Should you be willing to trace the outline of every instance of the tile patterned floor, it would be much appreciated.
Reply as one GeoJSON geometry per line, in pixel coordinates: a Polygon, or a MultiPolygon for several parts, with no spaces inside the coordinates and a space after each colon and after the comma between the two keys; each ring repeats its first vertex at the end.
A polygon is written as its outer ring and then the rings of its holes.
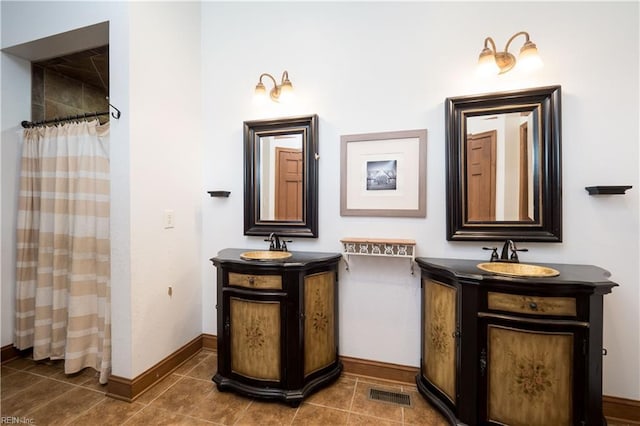
{"type": "Polygon", "coordinates": [[[313,394],[296,409],[280,403],[263,402],[238,396],[229,392],[220,393],[211,379],[217,362],[216,352],[203,350],[181,366],[169,376],[139,397],[135,402],[129,403],[106,397],[104,387],[98,384],[95,372],[89,369],[70,377],[63,373],[62,361],[42,363],[21,359],[3,365],[0,375],[2,424],[17,420],[34,425],[197,425],[261,425],[376,425],[427,425],[442,426],[447,423],[424,399],[413,386],[375,380],[345,373],[332,385],[313,394]],[[377,388],[410,394],[413,407],[403,407],[367,399],[368,388],[373,385],[377,388]]]}

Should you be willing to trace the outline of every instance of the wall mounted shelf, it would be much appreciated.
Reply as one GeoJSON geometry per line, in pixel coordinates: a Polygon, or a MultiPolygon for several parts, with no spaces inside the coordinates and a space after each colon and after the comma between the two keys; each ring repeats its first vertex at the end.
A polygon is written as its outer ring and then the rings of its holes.
{"type": "Polygon", "coordinates": [[[411,273],[413,276],[413,265],[415,257],[415,240],[405,239],[387,239],[365,238],[358,238],[348,237],[340,240],[343,246],[343,256],[346,266],[346,270],[349,270],[349,264],[350,256],[371,256],[403,258],[408,258],[410,262],[411,273]]]}
{"type": "Polygon", "coordinates": [[[602,195],[621,194],[625,194],[627,190],[632,188],[632,186],[590,186],[585,188],[589,193],[589,195],[602,195]]]}
{"type": "Polygon", "coordinates": [[[212,197],[229,197],[230,193],[230,191],[208,191],[209,195],[212,197]]]}

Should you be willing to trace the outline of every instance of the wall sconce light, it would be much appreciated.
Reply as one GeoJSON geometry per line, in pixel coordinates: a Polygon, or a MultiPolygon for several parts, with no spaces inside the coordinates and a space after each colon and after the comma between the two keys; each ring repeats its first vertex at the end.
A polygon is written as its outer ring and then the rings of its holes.
{"type": "Polygon", "coordinates": [[[511,70],[516,64],[516,59],[514,55],[508,52],[509,47],[511,43],[517,36],[524,35],[526,40],[520,51],[518,59],[519,63],[518,67],[527,70],[533,70],[542,67],[543,63],[539,56],[536,45],[530,41],[530,37],[527,32],[521,31],[511,36],[506,44],[504,51],[498,52],[492,37],[487,37],[484,41],[484,47],[479,56],[478,63],[478,72],[483,75],[489,75],[502,74],[511,70]]]}
{"type": "Polygon", "coordinates": [[[293,95],[293,87],[289,79],[287,70],[285,70],[282,75],[281,81],[280,85],[271,74],[266,73],[260,74],[259,81],[255,88],[255,93],[256,97],[262,100],[266,99],[266,88],[262,81],[263,77],[267,77],[272,80],[274,86],[269,93],[271,100],[275,102],[285,102],[293,95]]]}

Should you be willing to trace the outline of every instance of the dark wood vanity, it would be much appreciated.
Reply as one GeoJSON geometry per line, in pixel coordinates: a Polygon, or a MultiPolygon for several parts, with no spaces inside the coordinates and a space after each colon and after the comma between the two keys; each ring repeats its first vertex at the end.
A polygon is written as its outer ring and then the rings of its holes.
{"type": "Polygon", "coordinates": [[[600,267],[585,265],[544,265],[560,271],[559,277],[525,278],[500,276],[482,271],[476,265],[484,261],[450,259],[416,258],[421,270],[421,359],[420,372],[416,379],[419,391],[445,415],[451,424],[486,425],[606,425],[602,412],[603,298],[617,284],[608,280],[609,273],[600,267]]]}
{"type": "Polygon", "coordinates": [[[220,390],[231,390],[249,397],[280,400],[296,406],[310,393],[338,378],[343,369],[338,357],[338,265],[341,255],[337,253],[294,252],[290,258],[276,261],[244,260],[239,256],[248,250],[226,248],[211,260],[217,269],[217,324],[218,370],[213,379],[220,390]]]}

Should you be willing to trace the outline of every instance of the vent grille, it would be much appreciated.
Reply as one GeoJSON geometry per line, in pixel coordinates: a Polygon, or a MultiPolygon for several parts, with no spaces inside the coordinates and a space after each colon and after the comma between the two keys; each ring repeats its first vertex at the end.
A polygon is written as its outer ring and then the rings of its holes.
{"type": "Polygon", "coordinates": [[[393,392],[383,390],[374,388],[369,388],[368,396],[369,400],[373,400],[387,403],[395,405],[410,407],[412,406],[411,401],[410,395],[405,393],[393,392]]]}

